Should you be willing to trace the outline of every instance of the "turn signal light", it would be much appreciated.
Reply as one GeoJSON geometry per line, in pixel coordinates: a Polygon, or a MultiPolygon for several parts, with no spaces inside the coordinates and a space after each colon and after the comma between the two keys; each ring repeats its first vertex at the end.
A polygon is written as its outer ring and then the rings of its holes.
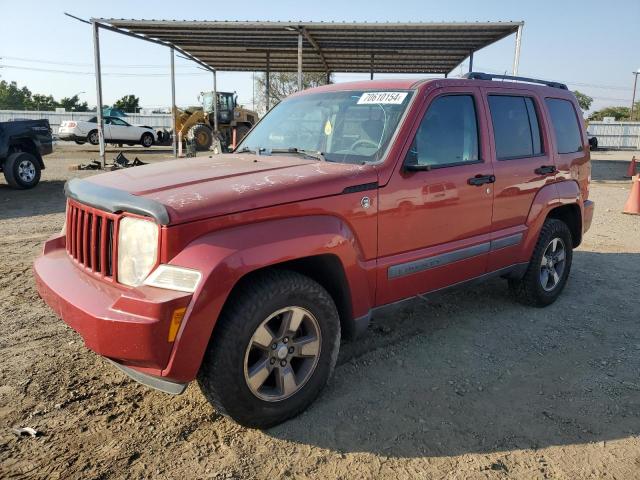
{"type": "Polygon", "coordinates": [[[168,340],[169,342],[173,342],[177,335],[179,328],[184,317],[186,311],[186,307],[182,307],[174,310],[171,318],[171,322],[169,327],[168,340]]]}

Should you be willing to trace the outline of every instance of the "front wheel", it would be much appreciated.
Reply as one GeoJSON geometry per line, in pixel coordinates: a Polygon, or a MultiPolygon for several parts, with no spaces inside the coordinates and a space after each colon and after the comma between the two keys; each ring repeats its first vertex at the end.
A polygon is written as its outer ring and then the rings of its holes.
{"type": "Polygon", "coordinates": [[[152,146],[154,142],[154,136],[150,133],[147,132],[142,135],[141,140],[141,145],[146,148],[148,148],[152,146]]]}
{"type": "Polygon", "coordinates": [[[565,287],[570,271],[572,260],[572,235],[567,225],[563,221],[555,219],[547,219],[543,225],[526,272],[522,279],[517,280],[509,279],[509,288],[519,302],[536,307],[544,307],[554,302],[565,287]]]}
{"type": "Polygon", "coordinates": [[[306,276],[290,271],[270,271],[251,278],[236,290],[220,317],[214,331],[198,376],[198,381],[203,394],[218,411],[229,416],[246,427],[266,428],[280,423],[300,413],[318,396],[330,377],[336,363],[340,340],[340,328],[338,314],[332,298],[324,288],[306,276]]]}

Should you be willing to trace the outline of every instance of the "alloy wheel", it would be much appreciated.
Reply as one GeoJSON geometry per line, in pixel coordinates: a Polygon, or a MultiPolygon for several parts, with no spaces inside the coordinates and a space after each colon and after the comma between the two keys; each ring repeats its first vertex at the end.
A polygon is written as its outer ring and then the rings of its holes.
{"type": "Polygon", "coordinates": [[[566,249],[564,242],[561,238],[553,238],[545,249],[541,262],[540,269],[540,281],[544,290],[548,292],[552,291],[559,284],[565,269],[566,249]]]}
{"type": "Polygon", "coordinates": [[[273,313],[259,325],[249,342],[244,356],[244,374],[246,383],[252,393],[262,400],[273,402],[281,401],[292,396],[302,388],[312,375],[317,365],[321,349],[321,334],[318,322],[314,315],[306,309],[296,306],[289,306],[273,313]]]}
{"type": "Polygon", "coordinates": [[[36,175],[36,171],[35,166],[30,160],[24,160],[19,163],[18,168],[18,175],[21,180],[26,183],[31,183],[34,179],[36,175]]]}

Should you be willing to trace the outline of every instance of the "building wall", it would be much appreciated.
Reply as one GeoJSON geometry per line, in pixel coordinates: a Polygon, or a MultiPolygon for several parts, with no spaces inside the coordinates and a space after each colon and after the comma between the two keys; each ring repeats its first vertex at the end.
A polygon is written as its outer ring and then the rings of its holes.
{"type": "Polygon", "coordinates": [[[640,122],[599,122],[593,121],[589,123],[588,132],[597,137],[599,148],[618,149],[640,149],[640,122]]]}
{"type": "MultiPolygon", "coordinates": [[[[0,122],[21,119],[48,119],[54,134],[57,133],[58,128],[63,121],[70,120],[87,120],[96,116],[96,112],[68,112],[60,113],[52,111],[33,111],[11,110],[0,110],[0,122]]],[[[165,129],[170,130],[172,123],[170,114],[153,114],[147,115],[133,114],[129,114],[124,119],[130,124],[145,125],[157,129],[165,129]]]]}

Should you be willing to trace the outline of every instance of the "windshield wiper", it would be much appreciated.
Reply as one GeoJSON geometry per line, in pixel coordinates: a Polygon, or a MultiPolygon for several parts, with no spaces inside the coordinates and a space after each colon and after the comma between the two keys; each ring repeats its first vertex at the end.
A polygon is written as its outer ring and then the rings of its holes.
{"type": "Polygon", "coordinates": [[[327,161],[323,153],[318,151],[312,151],[303,149],[299,149],[295,147],[291,147],[284,149],[271,149],[270,152],[273,153],[290,153],[299,154],[308,157],[313,158],[317,160],[325,162],[327,161]]]}
{"type": "Polygon", "coordinates": [[[254,150],[253,150],[248,147],[243,147],[242,149],[235,152],[233,153],[248,153],[260,155],[261,153],[266,151],[267,150],[263,147],[258,147],[254,150]]]}

